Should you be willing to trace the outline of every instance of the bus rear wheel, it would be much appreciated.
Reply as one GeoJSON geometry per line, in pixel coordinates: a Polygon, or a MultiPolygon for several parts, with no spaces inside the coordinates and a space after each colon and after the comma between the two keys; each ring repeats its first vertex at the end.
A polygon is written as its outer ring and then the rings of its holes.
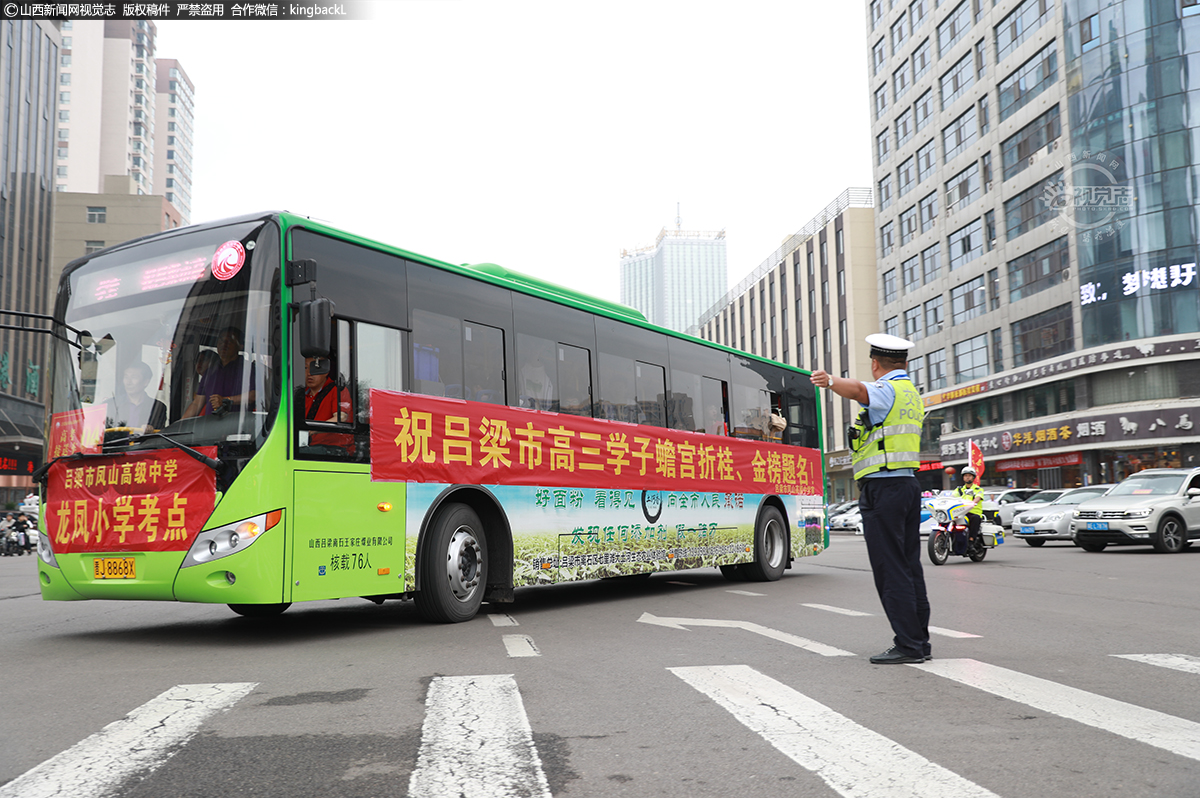
{"type": "Polygon", "coordinates": [[[777,508],[769,506],[763,509],[756,527],[754,541],[754,560],[741,566],[743,573],[748,581],[777,581],[782,575],[787,562],[788,550],[788,535],[787,526],[782,514],[777,508]]]}
{"type": "Polygon", "coordinates": [[[286,603],[268,604],[229,604],[228,607],[236,613],[244,617],[253,618],[262,618],[275,617],[280,615],[290,607],[291,601],[286,603]]]}
{"type": "Polygon", "coordinates": [[[454,503],[443,507],[426,533],[429,537],[424,547],[420,564],[420,589],[415,593],[414,601],[419,614],[428,622],[453,623],[467,621],[475,616],[481,603],[487,582],[487,544],[481,521],[475,511],[466,504],[454,503]]]}

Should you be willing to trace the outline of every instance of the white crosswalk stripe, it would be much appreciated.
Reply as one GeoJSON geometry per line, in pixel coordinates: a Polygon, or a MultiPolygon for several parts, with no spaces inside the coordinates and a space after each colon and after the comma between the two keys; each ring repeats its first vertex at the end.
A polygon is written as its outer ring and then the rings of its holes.
{"type": "Polygon", "coordinates": [[[846,798],[994,798],[995,794],[883,736],[864,727],[791,688],[744,665],[671,668],[667,669],[729,711],[741,722],[795,762],[821,777],[830,787],[846,798]]]}
{"type": "Polygon", "coordinates": [[[429,687],[426,712],[417,764],[410,778],[409,798],[504,798],[512,797],[547,798],[551,795],[517,685],[512,675],[436,677],[429,687]]]}
{"type": "Polygon", "coordinates": [[[1193,759],[1200,760],[1200,724],[1054,682],[971,659],[932,660],[909,668],[917,668],[1038,709],[1193,759]]]}
{"type": "Polygon", "coordinates": [[[1111,656],[1189,673],[1200,674],[1200,657],[1178,654],[1118,654],[1111,656]]]}
{"type": "Polygon", "coordinates": [[[104,795],[135,774],[146,774],[158,768],[196,734],[201,724],[214,713],[229,708],[256,687],[255,683],[177,685],[132,711],[124,718],[113,723],[1,787],[0,798],[86,798],[104,795]]]}

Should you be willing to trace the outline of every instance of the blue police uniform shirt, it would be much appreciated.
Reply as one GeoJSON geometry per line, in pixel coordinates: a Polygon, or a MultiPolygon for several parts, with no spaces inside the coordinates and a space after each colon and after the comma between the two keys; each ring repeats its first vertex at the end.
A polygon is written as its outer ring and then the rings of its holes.
{"type": "MultiPolygon", "coordinates": [[[[895,390],[890,384],[890,380],[899,378],[908,379],[906,371],[902,369],[894,369],[875,382],[865,383],[868,395],[868,418],[872,425],[880,425],[891,410],[895,400],[895,390]]],[[[869,474],[865,478],[886,478],[902,476],[915,476],[915,469],[905,468],[879,471],[869,474]]]]}

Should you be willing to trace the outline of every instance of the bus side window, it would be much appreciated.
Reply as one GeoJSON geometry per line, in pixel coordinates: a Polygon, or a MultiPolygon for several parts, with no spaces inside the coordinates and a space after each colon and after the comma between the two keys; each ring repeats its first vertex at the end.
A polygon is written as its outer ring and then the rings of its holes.
{"type": "Polygon", "coordinates": [[[463,342],[466,379],[463,398],[473,401],[497,404],[506,404],[504,331],[500,329],[473,322],[463,322],[463,342]]]}
{"type": "Polygon", "coordinates": [[[636,398],[638,410],[637,423],[661,427],[666,427],[665,400],[666,396],[665,379],[665,370],[662,366],[636,361],[635,366],[636,398]]]}
{"type": "Polygon", "coordinates": [[[517,388],[518,405],[522,407],[555,412],[559,410],[556,352],[557,347],[552,341],[518,332],[517,339],[518,380],[517,388]]]}
{"type": "Polygon", "coordinates": [[[703,377],[701,381],[701,398],[704,415],[704,433],[715,435],[728,435],[728,394],[726,382],[708,377],[703,377]]]}
{"type": "Polygon", "coordinates": [[[559,412],[591,417],[592,413],[591,400],[592,395],[591,380],[590,352],[586,349],[561,343],[557,343],[557,374],[559,397],[559,412]]]}
{"type": "Polygon", "coordinates": [[[412,309],[412,327],[413,367],[416,393],[464,399],[462,322],[458,319],[419,309],[412,309]]]}
{"type": "Polygon", "coordinates": [[[404,390],[403,333],[399,330],[359,322],[356,326],[355,354],[357,382],[355,388],[356,404],[356,422],[361,425],[369,423],[369,405],[371,388],[397,391],[404,390]]]}

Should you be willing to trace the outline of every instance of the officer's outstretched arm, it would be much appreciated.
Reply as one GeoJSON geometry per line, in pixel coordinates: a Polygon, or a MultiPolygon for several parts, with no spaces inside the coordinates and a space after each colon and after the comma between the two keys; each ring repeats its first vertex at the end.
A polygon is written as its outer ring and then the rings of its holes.
{"type": "Polygon", "coordinates": [[[810,380],[815,386],[828,388],[838,395],[858,402],[865,407],[869,404],[869,396],[866,386],[863,382],[850,378],[836,377],[823,370],[817,370],[812,373],[810,380]]]}

